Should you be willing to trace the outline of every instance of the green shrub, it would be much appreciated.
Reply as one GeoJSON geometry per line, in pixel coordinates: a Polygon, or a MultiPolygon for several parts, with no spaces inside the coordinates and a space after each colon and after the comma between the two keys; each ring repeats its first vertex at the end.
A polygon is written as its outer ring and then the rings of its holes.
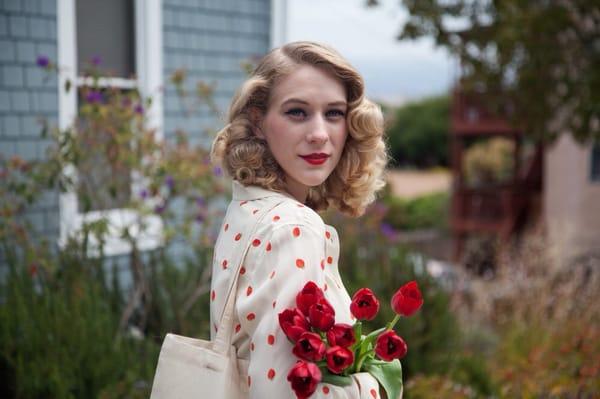
{"type": "Polygon", "coordinates": [[[395,197],[389,195],[385,197],[384,201],[388,208],[385,221],[398,230],[412,230],[428,228],[446,229],[448,221],[448,211],[450,198],[450,194],[446,192],[441,192],[424,195],[413,199],[407,199],[395,197]]]}
{"type": "Polygon", "coordinates": [[[447,166],[449,162],[448,138],[449,132],[450,100],[448,96],[442,96],[425,99],[418,102],[410,103],[400,107],[392,118],[387,132],[389,139],[390,152],[393,159],[393,166],[406,165],[421,167],[428,167],[440,165],[447,166]]]}

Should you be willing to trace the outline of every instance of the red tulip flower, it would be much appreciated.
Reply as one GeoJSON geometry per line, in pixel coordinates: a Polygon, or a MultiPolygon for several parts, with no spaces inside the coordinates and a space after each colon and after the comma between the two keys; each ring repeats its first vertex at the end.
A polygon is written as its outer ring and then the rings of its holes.
{"type": "Polygon", "coordinates": [[[298,309],[294,308],[295,309],[287,309],[282,312],[278,315],[279,319],[279,323],[286,336],[294,343],[298,340],[303,333],[310,330],[310,326],[304,315],[298,309]]]}
{"type": "Polygon", "coordinates": [[[296,298],[296,304],[298,308],[304,315],[308,316],[310,307],[314,304],[318,302],[319,299],[324,298],[324,294],[322,290],[313,281],[309,281],[304,287],[298,294],[296,298]]]}
{"type": "Polygon", "coordinates": [[[356,339],[354,332],[353,327],[347,324],[342,323],[338,323],[333,325],[331,329],[327,333],[327,340],[330,346],[336,346],[349,347],[355,343],[356,339]]]}
{"type": "Polygon", "coordinates": [[[399,288],[392,298],[391,303],[392,308],[397,315],[410,316],[416,312],[423,304],[423,299],[416,281],[411,281],[399,288]]]}
{"type": "Polygon", "coordinates": [[[300,337],[296,343],[292,351],[298,357],[305,360],[316,362],[322,360],[325,355],[326,350],[326,346],[319,335],[311,332],[304,332],[300,337]]]}
{"type": "Polygon", "coordinates": [[[325,298],[321,298],[314,304],[310,307],[309,312],[309,319],[311,326],[325,332],[329,330],[333,325],[335,321],[335,311],[334,309],[325,298]]]}
{"type": "Polygon", "coordinates": [[[321,372],[317,366],[313,363],[309,363],[302,361],[298,361],[291,369],[286,379],[291,383],[291,386],[298,399],[305,399],[311,396],[315,392],[317,385],[321,380],[322,376],[321,372]]]}
{"type": "Polygon", "coordinates": [[[334,346],[326,350],[327,367],[330,371],[335,374],[339,374],[343,372],[346,368],[353,364],[354,360],[354,356],[353,352],[346,348],[339,346],[334,346]]]}
{"type": "Polygon", "coordinates": [[[408,348],[404,340],[396,334],[394,330],[387,330],[378,336],[375,347],[375,352],[380,359],[387,361],[391,361],[395,359],[399,359],[405,356],[408,348]]]}
{"type": "Polygon", "coordinates": [[[373,293],[369,288],[361,288],[354,294],[350,308],[352,314],[359,320],[371,320],[375,317],[378,312],[379,308],[379,302],[373,293]]]}

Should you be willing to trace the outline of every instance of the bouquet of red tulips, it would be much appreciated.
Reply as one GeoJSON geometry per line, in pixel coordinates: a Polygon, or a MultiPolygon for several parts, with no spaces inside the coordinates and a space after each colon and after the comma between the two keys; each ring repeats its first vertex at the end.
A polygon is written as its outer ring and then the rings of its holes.
{"type": "Polygon", "coordinates": [[[392,298],[391,305],[397,316],[384,327],[376,330],[365,336],[362,332],[362,321],[374,319],[379,310],[380,303],[371,290],[367,288],[361,288],[354,294],[350,307],[351,314],[357,319],[354,325],[335,323],[335,311],[326,299],[322,290],[310,280],[296,296],[296,308],[283,310],[279,315],[279,323],[286,336],[294,346],[292,351],[299,359],[289,372],[287,378],[293,390],[298,398],[307,398],[315,392],[318,382],[324,382],[340,386],[348,385],[352,382],[350,374],[366,371],[375,377],[384,388],[389,399],[397,399],[402,391],[402,369],[399,361],[407,352],[407,346],[403,339],[392,329],[401,316],[409,316],[415,313],[424,303],[416,281],[412,281],[399,288],[392,298]]]}

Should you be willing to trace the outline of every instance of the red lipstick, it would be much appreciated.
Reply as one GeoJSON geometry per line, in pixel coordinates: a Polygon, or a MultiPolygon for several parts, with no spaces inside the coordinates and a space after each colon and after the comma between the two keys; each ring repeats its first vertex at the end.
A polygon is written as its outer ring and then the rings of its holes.
{"type": "Polygon", "coordinates": [[[313,165],[320,165],[324,163],[327,159],[329,155],[322,153],[311,153],[313,154],[303,155],[301,156],[304,160],[313,165]]]}

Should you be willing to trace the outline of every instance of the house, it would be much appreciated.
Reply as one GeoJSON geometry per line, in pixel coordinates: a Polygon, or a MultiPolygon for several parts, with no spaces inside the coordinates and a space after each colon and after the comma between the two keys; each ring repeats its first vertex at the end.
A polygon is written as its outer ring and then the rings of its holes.
{"type": "Polygon", "coordinates": [[[563,260],[567,260],[589,255],[600,256],[600,142],[584,144],[577,143],[570,135],[562,135],[553,144],[546,147],[544,170],[545,188],[543,196],[543,215],[548,237],[557,257],[563,260]]]}
{"type": "MultiPolygon", "coordinates": [[[[144,96],[153,96],[153,102],[147,113],[148,122],[164,140],[172,140],[177,128],[200,136],[199,126],[219,127],[222,123],[215,115],[196,115],[184,118],[175,90],[167,87],[170,75],[179,68],[185,68],[191,81],[216,81],[218,89],[215,100],[221,109],[225,110],[235,90],[244,79],[245,73],[240,66],[243,61],[262,55],[285,41],[286,0],[62,0],[0,1],[0,156],[6,159],[15,156],[28,160],[43,158],[50,139],[40,137],[39,116],[64,129],[70,125],[78,111],[77,90],[63,91],[67,79],[78,87],[90,84],[81,74],[82,67],[91,60],[106,66],[117,73],[102,81],[125,90],[136,88],[144,96]],[[37,65],[40,55],[59,66],[61,73],[50,77],[37,65]]],[[[37,229],[39,234],[51,242],[62,243],[79,228],[84,220],[93,220],[99,212],[82,212],[76,193],[50,191],[27,211],[26,217],[37,229]]],[[[106,254],[116,258],[127,254],[130,246],[118,237],[111,237],[106,246],[106,254]]],[[[103,212],[116,221],[130,216],[127,209],[116,208],[103,212]]],[[[140,239],[141,249],[152,249],[161,243],[150,236],[140,239]]],[[[150,218],[147,222],[160,237],[160,220],[150,218]]],[[[197,141],[207,140],[202,137],[191,137],[197,141]]]]}
{"type": "Polygon", "coordinates": [[[452,167],[454,179],[450,222],[455,242],[454,259],[459,260],[464,253],[464,245],[468,237],[487,235],[499,237],[502,244],[532,226],[540,227],[537,231],[543,231],[549,248],[557,260],[568,262],[580,256],[600,255],[600,143],[579,144],[569,134],[563,134],[554,143],[536,145],[527,157],[523,153],[524,132],[486,109],[483,103],[481,95],[467,94],[454,90],[450,132],[451,136],[452,167]],[[502,182],[488,182],[475,187],[465,182],[464,157],[469,141],[493,138],[502,137],[514,143],[514,149],[511,175],[502,182]]]}

